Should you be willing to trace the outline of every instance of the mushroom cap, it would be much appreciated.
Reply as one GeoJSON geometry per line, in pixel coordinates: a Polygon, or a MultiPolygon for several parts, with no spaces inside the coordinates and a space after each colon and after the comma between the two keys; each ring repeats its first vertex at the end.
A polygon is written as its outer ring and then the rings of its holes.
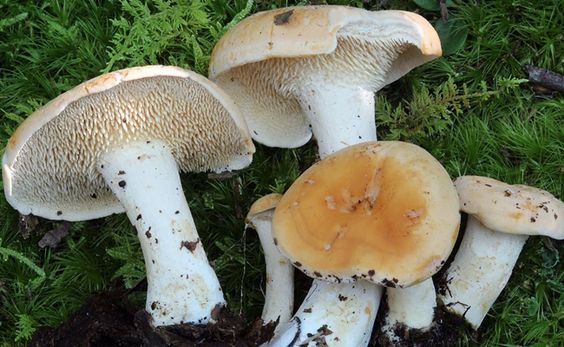
{"type": "Polygon", "coordinates": [[[126,69],[105,74],[85,82],[57,97],[30,115],[18,128],[9,140],[2,161],[4,189],[7,201],[22,214],[32,214],[50,219],[87,220],[125,211],[95,168],[98,157],[112,146],[140,140],[162,140],[167,144],[182,171],[219,171],[243,168],[251,162],[254,147],[244,119],[231,99],[212,82],[194,72],[171,66],[146,66],[126,69]]]}
{"type": "Polygon", "coordinates": [[[439,162],[423,149],[413,144],[393,141],[363,143],[348,147],[316,163],[302,174],[285,193],[275,211],[273,221],[274,234],[279,248],[297,267],[310,276],[336,282],[347,282],[363,279],[391,287],[412,285],[431,276],[441,267],[453,248],[458,233],[460,218],[457,194],[449,176],[439,162]]]}
{"type": "Polygon", "coordinates": [[[210,61],[209,76],[230,94],[242,109],[254,139],[268,146],[283,147],[297,147],[306,143],[311,137],[311,131],[296,98],[296,84],[306,85],[315,75],[337,84],[348,83],[374,92],[404,75],[413,68],[442,55],[440,40],[437,33],[429,22],[417,14],[404,11],[380,11],[372,12],[361,9],[343,6],[305,6],[284,8],[258,13],[245,19],[229,30],[215,46],[210,61]]]}
{"type": "Polygon", "coordinates": [[[246,223],[252,225],[252,220],[256,217],[265,212],[272,210],[274,210],[282,198],[282,194],[275,193],[271,193],[262,197],[257,200],[252,204],[248,213],[246,217],[246,223]]]}
{"type": "Polygon", "coordinates": [[[461,210],[472,215],[488,228],[496,231],[513,234],[532,235],[542,235],[557,239],[564,239],[564,203],[548,192],[537,188],[523,185],[511,185],[488,177],[474,176],[463,176],[456,179],[454,183],[459,195],[461,210]]]}

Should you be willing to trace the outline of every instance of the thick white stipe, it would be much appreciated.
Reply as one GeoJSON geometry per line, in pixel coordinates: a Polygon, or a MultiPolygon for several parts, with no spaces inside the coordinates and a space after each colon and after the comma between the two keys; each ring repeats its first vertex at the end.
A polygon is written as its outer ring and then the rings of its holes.
{"type": "Polygon", "coordinates": [[[432,326],[436,304],[436,294],[434,285],[432,279],[430,278],[412,286],[404,288],[387,288],[387,295],[388,311],[384,319],[384,323],[382,327],[382,331],[387,337],[389,341],[398,343],[403,338],[396,335],[394,327],[398,324],[403,325],[409,329],[419,329],[424,330],[428,329],[432,326]]]}
{"type": "Polygon", "coordinates": [[[168,147],[162,141],[138,141],[115,147],[100,157],[97,164],[98,171],[102,174],[108,185],[125,208],[128,217],[137,230],[138,237],[141,243],[146,266],[148,285],[146,309],[152,317],[154,326],[188,323],[205,324],[213,320],[213,315],[225,302],[219,282],[208,261],[199,237],[181,186],[178,167],[168,147]]]}
{"type": "Polygon", "coordinates": [[[298,99],[311,127],[318,144],[320,157],[322,158],[343,148],[358,143],[376,140],[376,135],[374,93],[361,88],[348,86],[343,87],[332,84],[321,83],[315,84],[311,83],[302,87],[298,99]]]}
{"type": "Polygon", "coordinates": [[[489,310],[507,283],[521,251],[528,237],[527,235],[510,234],[494,231],[486,227],[475,218],[469,215],[466,230],[459,249],[454,259],[445,274],[448,288],[445,294],[439,296],[446,308],[463,317],[471,324],[474,329],[478,328],[489,310]]]}

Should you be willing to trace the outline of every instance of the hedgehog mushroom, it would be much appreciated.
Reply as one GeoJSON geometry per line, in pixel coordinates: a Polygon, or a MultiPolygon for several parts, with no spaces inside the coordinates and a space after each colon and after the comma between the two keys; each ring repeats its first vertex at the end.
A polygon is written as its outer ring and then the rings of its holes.
{"type": "Polygon", "coordinates": [[[316,280],[306,298],[290,322],[281,328],[272,340],[269,346],[305,345],[313,346],[324,342],[332,346],[366,346],[370,338],[383,287],[403,287],[413,285],[430,277],[440,268],[450,253],[457,237],[460,218],[457,195],[449,176],[437,160],[420,147],[402,142],[367,142],[345,148],[316,163],[302,174],[285,193],[274,213],[273,226],[277,247],[303,272],[316,280]]]}
{"type": "Polygon", "coordinates": [[[206,78],[192,72],[169,66],[146,66],[111,72],[88,81],[59,96],[29,116],[19,127],[10,139],[3,157],[2,168],[5,194],[8,202],[22,214],[32,214],[54,220],[82,221],[125,212],[136,229],[144,254],[148,284],[146,308],[152,317],[155,326],[183,323],[206,323],[213,320],[215,315],[225,302],[218,280],[206,257],[181,186],[179,171],[223,171],[243,168],[250,163],[254,149],[244,120],[230,98],[206,78]]]}
{"type": "Polygon", "coordinates": [[[474,329],[478,329],[489,310],[507,283],[521,251],[529,235],[543,235],[560,240],[564,238],[564,203],[547,192],[536,188],[522,185],[510,185],[488,177],[470,176],[461,176],[454,181],[459,196],[461,210],[469,214],[465,233],[455,257],[444,275],[445,287],[440,290],[439,298],[448,310],[463,317],[474,329]]]}
{"type": "Polygon", "coordinates": [[[272,233],[272,219],[275,207],[277,206],[282,196],[281,194],[269,194],[254,202],[250,209],[246,219],[247,227],[255,229],[259,237],[264,252],[266,267],[266,286],[265,301],[261,318],[264,324],[271,322],[278,322],[278,327],[283,323],[287,322],[291,317],[293,312],[294,294],[294,285],[293,280],[294,276],[293,267],[287,258],[283,256],[275,245],[272,233]]]}
{"type": "Polygon", "coordinates": [[[376,139],[376,128],[374,120],[374,93],[416,67],[441,55],[441,45],[436,31],[424,18],[414,13],[402,11],[371,11],[343,6],[305,6],[261,12],[245,19],[229,30],[214,48],[210,62],[209,76],[233,97],[245,115],[253,140],[271,147],[299,147],[310,139],[312,131],[317,140],[320,156],[323,157],[347,145],[376,139]]]}

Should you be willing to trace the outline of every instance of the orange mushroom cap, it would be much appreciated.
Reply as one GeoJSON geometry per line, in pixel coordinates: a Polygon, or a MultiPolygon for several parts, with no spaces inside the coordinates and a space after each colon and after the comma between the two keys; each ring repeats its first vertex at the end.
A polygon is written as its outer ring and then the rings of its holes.
{"type": "Polygon", "coordinates": [[[312,277],[337,282],[347,282],[364,279],[391,287],[412,285],[432,276],[444,263],[451,251],[457,238],[460,220],[458,196],[449,175],[437,160],[422,148],[409,143],[381,141],[358,144],[337,152],[312,166],[299,177],[282,197],[273,217],[274,234],[278,247],[301,270],[312,277]]]}

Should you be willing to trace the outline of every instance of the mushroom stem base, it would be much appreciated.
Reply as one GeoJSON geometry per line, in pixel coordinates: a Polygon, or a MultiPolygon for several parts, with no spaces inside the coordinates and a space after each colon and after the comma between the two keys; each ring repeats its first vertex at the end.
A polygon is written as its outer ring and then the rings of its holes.
{"type": "Polygon", "coordinates": [[[355,283],[336,284],[315,279],[305,299],[290,322],[280,326],[279,330],[267,346],[273,347],[302,346],[315,346],[326,345],[334,347],[349,346],[362,347],[368,345],[382,294],[383,287],[362,280],[355,283]]]}
{"type": "Polygon", "coordinates": [[[183,192],[176,162],[167,146],[161,141],[141,141],[130,143],[117,147],[102,155],[98,161],[97,167],[111,189],[125,208],[128,217],[137,230],[145,261],[148,285],[146,309],[152,317],[154,326],[169,325],[183,323],[205,324],[213,320],[214,316],[225,303],[224,297],[217,278],[208,261],[199,237],[183,192]]]}
{"type": "Polygon", "coordinates": [[[261,317],[264,323],[268,323],[274,321],[279,321],[277,329],[291,318],[293,309],[294,297],[294,268],[287,258],[282,255],[274,243],[272,235],[272,219],[273,209],[252,220],[252,225],[258,233],[265,257],[266,269],[266,285],[265,302],[261,317]]]}
{"type": "Polygon", "coordinates": [[[408,329],[417,329],[421,331],[426,331],[432,327],[435,309],[436,309],[436,296],[435,287],[431,278],[429,278],[417,284],[404,288],[387,288],[387,301],[388,311],[385,316],[382,328],[382,332],[390,343],[396,344],[403,342],[404,336],[398,336],[396,326],[401,325],[408,329]]]}
{"type": "Polygon", "coordinates": [[[459,249],[454,260],[450,265],[445,274],[446,288],[439,289],[439,297],[448,310],[463,317],[471,324],[474,329],[478,328],[489,310],[507,283],[521,251],[528,237],[524,235],[515,235],[494,231],[484,226],[474,216],[469,216],[466,230],[459,249]]]}

